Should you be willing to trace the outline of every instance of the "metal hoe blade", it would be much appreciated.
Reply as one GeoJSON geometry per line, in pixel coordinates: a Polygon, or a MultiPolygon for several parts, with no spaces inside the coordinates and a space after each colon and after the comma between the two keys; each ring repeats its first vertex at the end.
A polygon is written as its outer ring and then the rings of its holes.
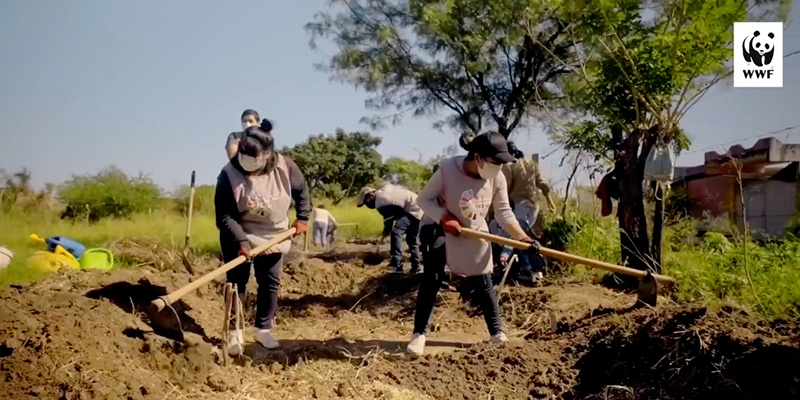
{"type": "Polygon", "coordinates": [[[644,277],[639,281],[639,285],[637,295],[637,301],[646,304],[650,306],[655,307],[657,302],[658,288],[658,284],[656,280],[648,270],[644,277]]]}

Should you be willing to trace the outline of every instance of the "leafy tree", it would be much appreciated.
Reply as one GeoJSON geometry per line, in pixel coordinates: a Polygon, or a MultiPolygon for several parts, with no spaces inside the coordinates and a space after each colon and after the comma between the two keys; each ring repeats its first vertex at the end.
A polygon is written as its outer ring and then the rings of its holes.
{"type": "Polygon", "coordinates": [[[59,192],[59,198],[67,206],[61,217],[70,219],[83,218],[94,221],[109,217],[127,217],[134,213],[146,211],[159,206],[162,191],[146,176],[141,174],[137,177],[129,177],[121,170],[112,166],[94,175],[75,176],[60,187],[59,192]]]}
{"type": "Polygon", "coordinates": [[[30,170],[24,167],[15,173],[9,174],[4,170],[0,169],[0,177],[4,182],[4,187],[0,191],[0,201],[5,209],[14,206],[20,198],[25,196],[33,192],[31,186],[32,174],[30,170]]]}
{"type": "Polygon", "coordinates": [[[356,132],[348,133],[341,129],[337,129],[333,135],[318,135],[309,137],[306,141],[291,148],[283,148],[282,153],[293,159],[302,171],[314,195],[330,198],[336,204],[345,198],[355,195],[361,187],[378,181],[381,175],[382,165],[382,160],[377,148],[383,140],[366,132],[356,132]]]}
{"type": "MultiPolygon", "coordinates": [[[[571,111],[558,117],[574,121],[562,133],[561,141],[569,149],[590,151],[599,159],[611,158],[621,182],[621,197],[618,209],[621,232],[623,260],[636,268],[645,269],[651,264],[660,265],[660,229],[654,229],[653,243],[649,243],[644,203],[644,162],[651,148],[660,140],[668,141],[677,150],[688,147],[689,140],[679,127],[680,119],[715,84],[730,75],[732,52],[732,27],[734,22],[785,14],[789,1],[697,0],[663,0],[658,2],[637,0],[581,0],[561,3],[557,12],[574,42],[580,64],[565,90],[571,111]]],[[[563,65],[569,65],[571,60],[564,60],[563,65]]]]}
{"type": "Polygon", "coordinates": [[[402,184],[408,189],[416,192],[422,189],[432,175],[432,166],[418,162],[397,157],[393,157],[386,160],[384,166],[384,170],[390,174],[395,174],[400,177],[402,184]]]}
{"type": "Polygon", "coordinates": [[[382,126],[388,118],[397,123],[405,113],[412,112],[414,116],[436,115],[443,109],[451,114],[434,125],[439,129],[446,124],[458,130],[477,132],[491,126],[507,137],[540,105],[557,96],[559,91],[555,83],[572,68],[558,61],[569,59],[572,45],[553,11],[543,6],[546,2],[532,2],[528,0],[332,0],[329,12],[321,12],[305,27],[312,35],[311,47],[318,38],[330,39],[339,49],[329,62],[317,67],[332,74],[334,78],[364,89],[373,96],[366,103],[368,110],[393,113],[363,118],[374,127],[382,126]],[[519,17],[524,11],[534,22],[519,17]]]}

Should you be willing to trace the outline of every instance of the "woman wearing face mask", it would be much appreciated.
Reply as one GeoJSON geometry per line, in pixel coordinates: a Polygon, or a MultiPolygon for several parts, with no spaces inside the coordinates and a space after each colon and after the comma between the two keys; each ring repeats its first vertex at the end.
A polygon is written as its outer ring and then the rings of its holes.
{"type": "Polygon", "coordinates": [[[239,142],[248,128],[259,126],[264,131],[271,133],[274,125],[268,119],[263,119],[259,125],[259,121],[260,117],[257,111],[250,109],[243,111],[241,118],[242,131],[229,134],[226,143],[226,150],[229,160],[234,158],[237,154],[239,142]]]}
{"type": "MultiPolygon", "coordinates": [[[[295,236],[305,233],[311,211],[309,195],[304,176],[293,161],[275,152],[273,136],[259,127],[249,127],[240,141],[237,154],[223,169],[218,178],[216,187],[215,202],[217,225],[220,230],[220,242],[223,259],[228,262],[241,255],[247,256],[251,248],[264,243],[276,235],[289,229],[290,225],[288,214],[294,200],[297,219],[291,226],[297,229],[295,236]]],[[[290,250],[291,242],[285,241],[251,259],[258,285],[256,317],[256,340],[268,349],[276,348],[280,345],[270,332],[277,307],[281,268],[284,255],[290,250]]],[[[244,299],[251,263],[246,263],[228,271],[227,281],[237,285],[240,299],[244,299]]],[[[243,332],[231,330],[228,353],[237,356],[243,349],[243,332]]]]}
{"type": "Polygon", "coordinates": [[[521,228],[509,204],[506,181],[500,171],[503,164],[515,162],[515,158],[508,152],[505,138],[497,132],[488,132],[476,136],[470,135],[462,137],[461,146],[468,151],[467,155],[444,160],[419,195],[418,204],[425,214],[439,223],[435,232],[426,240],[430,246],[427,251],[422,282],[418,293],[413,336],[406,350],[413,355],[421,355],[424,349],[429,320],[444,276],[445,263],[453,274],[466,276],[470,286],[474,289],[493,342],[501,343],[507,341],[502,325],[491,276],[493,267],[491,246],[488,242],[460,236],[462,226],[487,232],[486,215],[491,205],[494,209],[495,217],[503,228],[515,239],[538,245],[535,240],[529,237],[521,228]]]}

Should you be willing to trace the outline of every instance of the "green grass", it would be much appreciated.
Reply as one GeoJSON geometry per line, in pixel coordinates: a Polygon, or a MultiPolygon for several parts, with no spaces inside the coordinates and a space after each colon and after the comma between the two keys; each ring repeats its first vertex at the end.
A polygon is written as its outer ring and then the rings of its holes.
{"type": "MultiPolygon", "coordinates": [[[[704,304],[714,308],[733,302],[766,319],[800,319],[800,243],[788,240],[763,245],[747,241],[747,268],[745,268],[745,243],[741,240],[730,242],[721,234],[706,234],[702,240],[695,240],[697,231],[693,222],[687,219],[671,225],[665,229],[664,237],[663,274],[676,278],[678,283],[670,295],[677,301],[704,304]],[[748,277],[747,270],[749,270],[752,286],[748,277]]],[[[567,240],[566,249],[570,253],[619,264],[619,229],[615,218],[608,217],[604,218],[592,216],[588,213],[574,213],[567,216],[567,221],[575,231],[567,240]]],[[[603,272],[580,266],[571,266],[566,272],[575,279],[598,281],[603,272]]]]}
{"type": "MultiPolygon", "coordinates": [[[[152,237],[179,248],[183,245],[186,227],[186,218],[171,210],[158,210],[148,214],[138,214],[126,219],[105,219],[93,224],[82,222],[75,223],[59,219],[56,213],[39,211],[19,212],[0,214],[0,225],[7,228],[0,230],[0,245],[10,248],[15,255],[10,266],[0,273],[0,288],[15,283],[32,281],[42,277],[43,273],[35,269],[27,268],[26,261],[34,252],[46,249],[44,245],[29,244],[28,237],[32,232],[42,237],[64,236],[77,240],[89,248],[102,246],[108,242],[124,238],[152,237]]],[[[335,207],[327,206],[339,223],[356,223],[356,226],[343,226],[337,234],[337,240],[345,240],[353,238],[379,236],[382,229],[382,218],[375,210],[355,207],[355,201],[345,201],[335,207]]],[[[219,247],[218,234],[213,215],[206,213],[198,213],[193,216],[192,226],[191,245],[195,250],[201,252],[216,253],[219,247]]],[[[294,212],[290,217],[294,219],[294,212]]]]}

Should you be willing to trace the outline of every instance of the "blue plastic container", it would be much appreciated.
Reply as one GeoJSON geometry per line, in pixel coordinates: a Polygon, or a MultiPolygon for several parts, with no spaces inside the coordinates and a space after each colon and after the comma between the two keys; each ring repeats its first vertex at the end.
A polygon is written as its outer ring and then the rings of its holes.
{"type": "Polygon", "coordinates": [[[60,246],[69,252],[78,260],[82,257],[86,249],[84,245],[72,239],[61,236],[55,236],[43,239],[34,234],[30,238],[32,242],[46,242],[49,251],[55,252],[56,246],[60,246]]]}
{"type": "Polygon", "coordinates": [[[65,237],[59,236],[53,236],[55,237],[46,238],[47,245],[49,250],[54,252],[57,245],[61,246],[68,251],[73,254],[76,259],[80,260],[86,250],[85,246],[78,242],[74,240],[65,237]]]}

